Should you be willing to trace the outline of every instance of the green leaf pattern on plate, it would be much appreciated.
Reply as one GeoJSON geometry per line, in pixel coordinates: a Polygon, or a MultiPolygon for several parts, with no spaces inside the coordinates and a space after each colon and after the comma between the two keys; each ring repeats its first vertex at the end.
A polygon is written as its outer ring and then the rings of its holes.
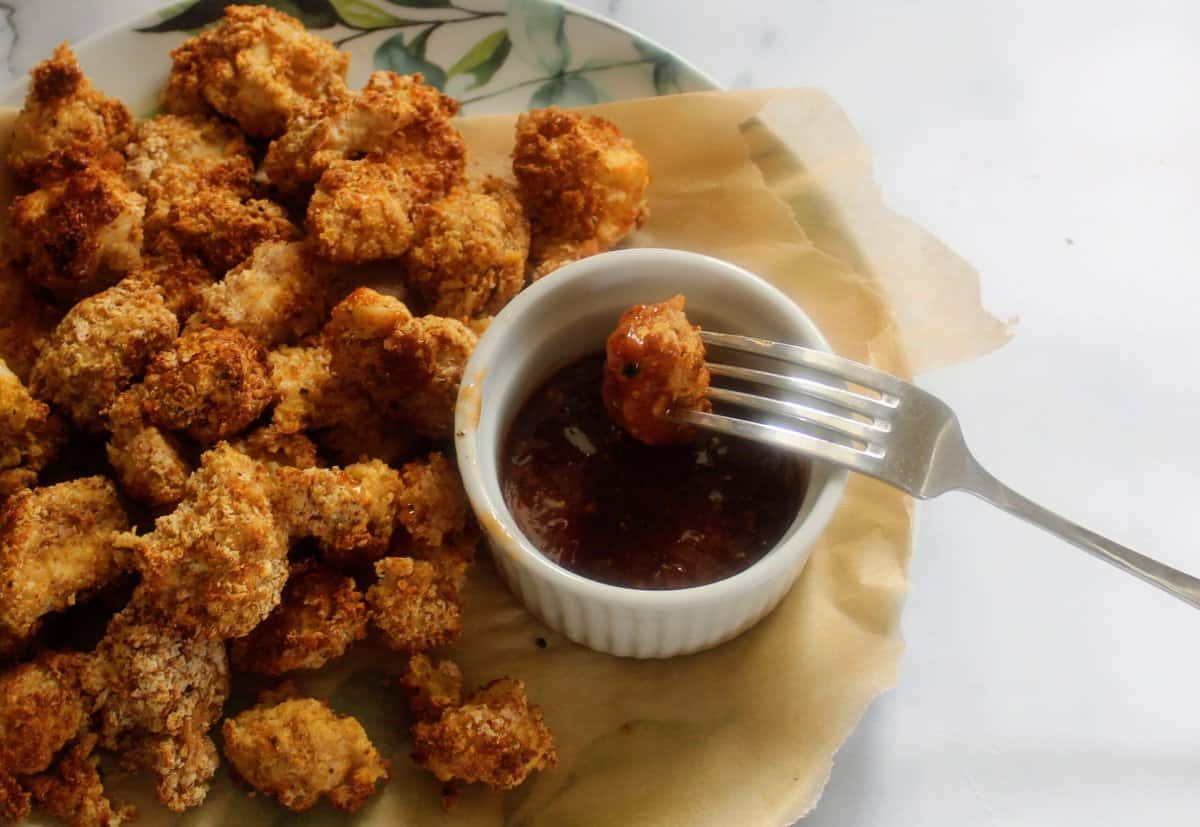
{"type": "Polygon", "coordinates": [[[487,84],[504,63],[511,50],[511,42],[507,30],[501,29],[483,38],[462,56],[448,71],[447,79],[463,73],[474,77],[474,82],[467,90],[472,90],[487,84]]]}
{"type": "Polygon", "coordinates": [[[382,10],[366,0],[329,0],[341,21],[349,26],[360,29],[379,29],[397,26],[406,22],[397,17],[382,10]]]}
{"type": "Polygon", "coordinates": [[[444,87],[447,77],[445,70],[425,58],[427,41],[437,25],[430,25],[406,43],[406,36],[403,32],[395,34],[382,43],[374,52],[374,63],[377,69],[389,70],[400,74],[421,73],[427,83],[439,89],[444,87]]]}

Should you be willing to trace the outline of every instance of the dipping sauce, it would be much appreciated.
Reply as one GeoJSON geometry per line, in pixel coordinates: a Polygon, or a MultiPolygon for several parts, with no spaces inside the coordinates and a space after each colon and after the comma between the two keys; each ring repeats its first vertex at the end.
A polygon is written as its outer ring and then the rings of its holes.
{"type": "Polygon", "coordinates": [[[582,359],[557,372],[523,404],[507,436],[501,459],[501,484],[506,503],[526,537],[553,562],[591,579],[620,586],[648,589],[673,589],[707,584],[741,572],[770,551],[793,522],[807,489],[808,469],[804,460],[752,442],[702,433],[689,445],[652,446],[639,442],[609,420],[600,392],[605,356],[599,353],[582,359]]]}

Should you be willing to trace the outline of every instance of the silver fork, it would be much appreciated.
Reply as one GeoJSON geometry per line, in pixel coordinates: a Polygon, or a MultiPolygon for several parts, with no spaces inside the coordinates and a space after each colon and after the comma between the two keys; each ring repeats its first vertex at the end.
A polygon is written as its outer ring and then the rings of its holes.
{"type": "Polygon", "coordinates": [[[710,400],[768,415],[774,423],[687,410],[670,413],[673,420],[725,434],[780,446],[875,478],[924,500],[952,491],[966,491],[1050,533],[1200,609],[1200,580],[1134,551],[1055,514],[1004,485],[980,466],[967,448],[955,413],[942,400],[888,373],[823,351],[742,336],[704,331],[700,335],[708,347],[747,353],[807,369],[810,376],[791,376],[731,364],[707,363],[711,375],[788,392],[791,398],[785,400],[714,386],[709,391],[710,400]]]}

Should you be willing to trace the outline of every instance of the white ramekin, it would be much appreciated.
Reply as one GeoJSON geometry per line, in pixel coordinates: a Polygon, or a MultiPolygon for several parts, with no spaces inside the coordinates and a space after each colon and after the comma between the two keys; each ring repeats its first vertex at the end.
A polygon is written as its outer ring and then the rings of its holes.
{"type": "Polygon", "coordinates": [[[828,345],[815,325],[790,299],[762,279],[734,265],[699,254],[657,249],[635,249],[597,255],[567,266],[527,288],[501,311],[481,338],[465,370],[456,411],[457,458],[470,502],[486,536],[497,565],[515,594],[533,614],[574,641],[603,652],[629,657],[666,657],[704,650],[738,635],[769,613],[789,590],[841,498],[847,475],[842,469],[814,462],[807,493],[793,524],[775,548],[745,571],[709,585],[675,590],[643,590],[598,583],[560,567],[541,554],[521,533],[503,500],[498,474],[501,450],[512,419],[533,390],[558,369],[586,354],[600,352],[620,313],[632,304],[662,301],[680,292],[686,296],[688,318],[708,329],[747,334],[828,350],[828,345]]]}

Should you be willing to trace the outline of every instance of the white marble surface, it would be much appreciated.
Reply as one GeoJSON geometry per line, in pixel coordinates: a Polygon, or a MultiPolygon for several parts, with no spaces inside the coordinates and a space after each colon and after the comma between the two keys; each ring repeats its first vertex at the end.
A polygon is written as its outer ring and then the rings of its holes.
{"type": "MultiPolygon", "coordinates": [[[[744,86],[816,85],[839,99],[876,153],[879,180],[891,205],[926,225],[982,270],[986,303],[999,315],[1022,317],[1016,341],[981,361],[926,377],[926,385],[955,405],[980,459],[1012,485],[1094,528],[1174,564],[1200,572],[1194,506],[1200,491],[1200,444],[1186,436],[1200,417],[1200,367],[1191,342],[1200,294],[1200,106],[1200,5],[1192,1],[1022,0],[988,4],[945,0],[742,0],[736,4],[711,0],[581,2],[657,39],[729,85],[744,86]]],[[[928,505],[912,569],[912,589],[904,620],[908,648],[899,688],[876,703],[838,758],[830,787],[808,825],[1195,825],[1200,819],[1200,660],[1195,656],[1200,614],[1036,531],[962,496],[928,505]]],[[[60,40],[83,36],[158,5],[158,0],[0,2],[0,56],[12,42],[7,67],[22,72],[60,40]]]]}

